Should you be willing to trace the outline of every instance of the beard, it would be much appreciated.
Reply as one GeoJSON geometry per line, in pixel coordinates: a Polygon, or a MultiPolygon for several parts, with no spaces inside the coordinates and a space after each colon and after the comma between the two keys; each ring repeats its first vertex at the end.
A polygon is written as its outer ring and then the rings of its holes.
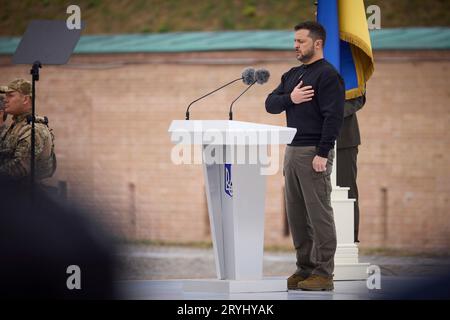
{"type": "Polygon", "coordinates": [[[298,60],[303,63],[307,63],[313,58],[314,54],[314,49],[312,48],[304,53],[301,53],[300,51],[300,56],[297,56],[297,60],[298,60]]]}

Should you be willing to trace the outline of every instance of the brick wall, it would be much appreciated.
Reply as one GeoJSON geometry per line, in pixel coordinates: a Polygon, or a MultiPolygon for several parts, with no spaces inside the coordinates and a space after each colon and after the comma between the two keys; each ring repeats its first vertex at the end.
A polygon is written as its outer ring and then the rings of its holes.
{"type": "MultiPolygon", "coordinates": [[[[68,66],[44,66],[37,89],[37,109],[39,114],[47,115],[55,132],[58,169],[50,184],[56,184],[58,180],[68,181],[69,200],[86,208],[121,237],[173,241],[199,241],[210,240],[202,170],[200,165],[175,165],[170,162],[171,145],[167,130],[172,119],[183,119],[187,104],[199,96],[235,78],[245,66],[264,67],[272,71],[269,83],[263,86],[255,85],[234,107],[235,120],[285,125],[284,115],[268,115],[264,108],[265,97],[278,84],[281,74],[296,64],[291,52],[253,52],[154,54],[79,55],[72,58],[68,66]]],[[[450,244],[449,194],[450,184],[449,154],[450,138],[448,131],[450,120],[448,99],[450,95],[449,82],[450,52],[376,52],[376,72],[368,84],[368,104],[358,113],[363,142],[359,154],[359,177],[361,217],[361,247],[385,246],[418,250],[446,250],[450,244]]],[[[266,209],[266,245],[291,245],[291,239],[283,235],[284,225],[282,189],[283,180],[280,172],[268,178],[266,209]]],[[[191,119],[226,119],[230,102],[243,90],[244,84],[236,84],[194,105],[191,111],[191,119]]],[[[17,77],[28,77],[29,66],[12,66],[7,55],[0,58],[0,84],[17,77]]]]}

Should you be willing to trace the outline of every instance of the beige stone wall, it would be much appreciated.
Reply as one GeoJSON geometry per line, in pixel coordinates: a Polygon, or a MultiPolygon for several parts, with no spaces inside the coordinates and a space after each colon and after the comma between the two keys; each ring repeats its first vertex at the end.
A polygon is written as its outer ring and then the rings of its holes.
{"type": "MultiPolygon", "coordinates": [[[[56,67],[44,66],[38,83],[37,108],[39,114],[47,115],[55,132],[58,169],[51,183],[56,184],[58,180],[68,181],[69,200],[89,209],[118,235],[130,238],[184,242],[209,240],[209,228],[201,165],[174,166],[170,161],[171,147],[167,130],[172,119],[183,119],[187,104],[199,96],[235,78],[245,66],[264,67],[272,71],[269,83],[263,86],[257,85],[236,103],[234,117],[238,120],[285,125],[285,115],[270,115],[265,112],[264,103],[267,94],[276,87],[282,74],[296,64],[291,52],[226,52],[173,54],[81,55],[73,57],[69,65],[56,67]]],[[[450,215],[449,208],[450,176],[448,148],[450,144],[449,82],[450,52],[376,52],[376,72],[368,84],[368,100],[359,117],[363,143],[359,155],[359,175],[361,218],[361,246],[403,248],[417,250],[444,250],[450,246],[450,215]]],[[[285,222],[283,213],[282,176],[280,172],[268,178],[265,239],[267,245],[291,245],[291,239],[284,235],[285,222]]],[[[229,103],[245,88],[240,82],[192,106],[191,119],[227,119],[229,103]]],[[[11,66],[9,57],[0,57],[0,84],[17,77],[28,77],[29,66],[11,66]]]]}

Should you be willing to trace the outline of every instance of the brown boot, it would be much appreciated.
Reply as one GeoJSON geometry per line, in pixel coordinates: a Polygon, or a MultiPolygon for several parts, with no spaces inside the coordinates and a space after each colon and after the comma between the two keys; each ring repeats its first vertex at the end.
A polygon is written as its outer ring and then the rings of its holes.
{"type": "Polygon", "coordinates": [[[333,276],[327,277],[313,274],[305,280],[298,283],[298,288],[303,290],[316,291],[331,291],[334,289],[333,280],[333,276]]]}
{"type": "Polygon", "coordinates": [[[300,281],[304,281],[307,278],[300,275],[294,274],[287,279],[287,285],[289,290],[295,290],[299,288],[297,286],[300,281]]]}

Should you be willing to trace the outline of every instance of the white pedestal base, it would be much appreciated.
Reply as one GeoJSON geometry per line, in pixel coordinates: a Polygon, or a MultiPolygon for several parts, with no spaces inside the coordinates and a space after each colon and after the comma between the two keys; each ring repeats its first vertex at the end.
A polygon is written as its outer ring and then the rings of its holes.
{"type": "Polygon", "coordinates": [[[368,266],[369,268],[370,263],[343,263],[339,264],[335,264],[334,276],[334,280],[338,281],[341,280],[366,280],[368,276],[367,271],[368,266]]]}
{"type": "Polygon", "coordinates": [[[185,280],[183,282],[183,292],[197,292],[220,293],[250,293],[273,292],[287,292],[287,280],[278,278],[274,279],[269,278],[265,278],[261,280],[229,280],[207,279],[185,280]]]}
{"type": "Polygon", "coordinates": [[[331,196],[331,200],[333,208],[337,235],[337,248],[334,261],[335,263],[334,280],[366,280],[368,276],[367,269],[370,264],[368,263],[359,263],[359,251],[358,247],[354,242],[354,199],[348,199],[348,192],[349,188],[334,186],[331,196]]]}

